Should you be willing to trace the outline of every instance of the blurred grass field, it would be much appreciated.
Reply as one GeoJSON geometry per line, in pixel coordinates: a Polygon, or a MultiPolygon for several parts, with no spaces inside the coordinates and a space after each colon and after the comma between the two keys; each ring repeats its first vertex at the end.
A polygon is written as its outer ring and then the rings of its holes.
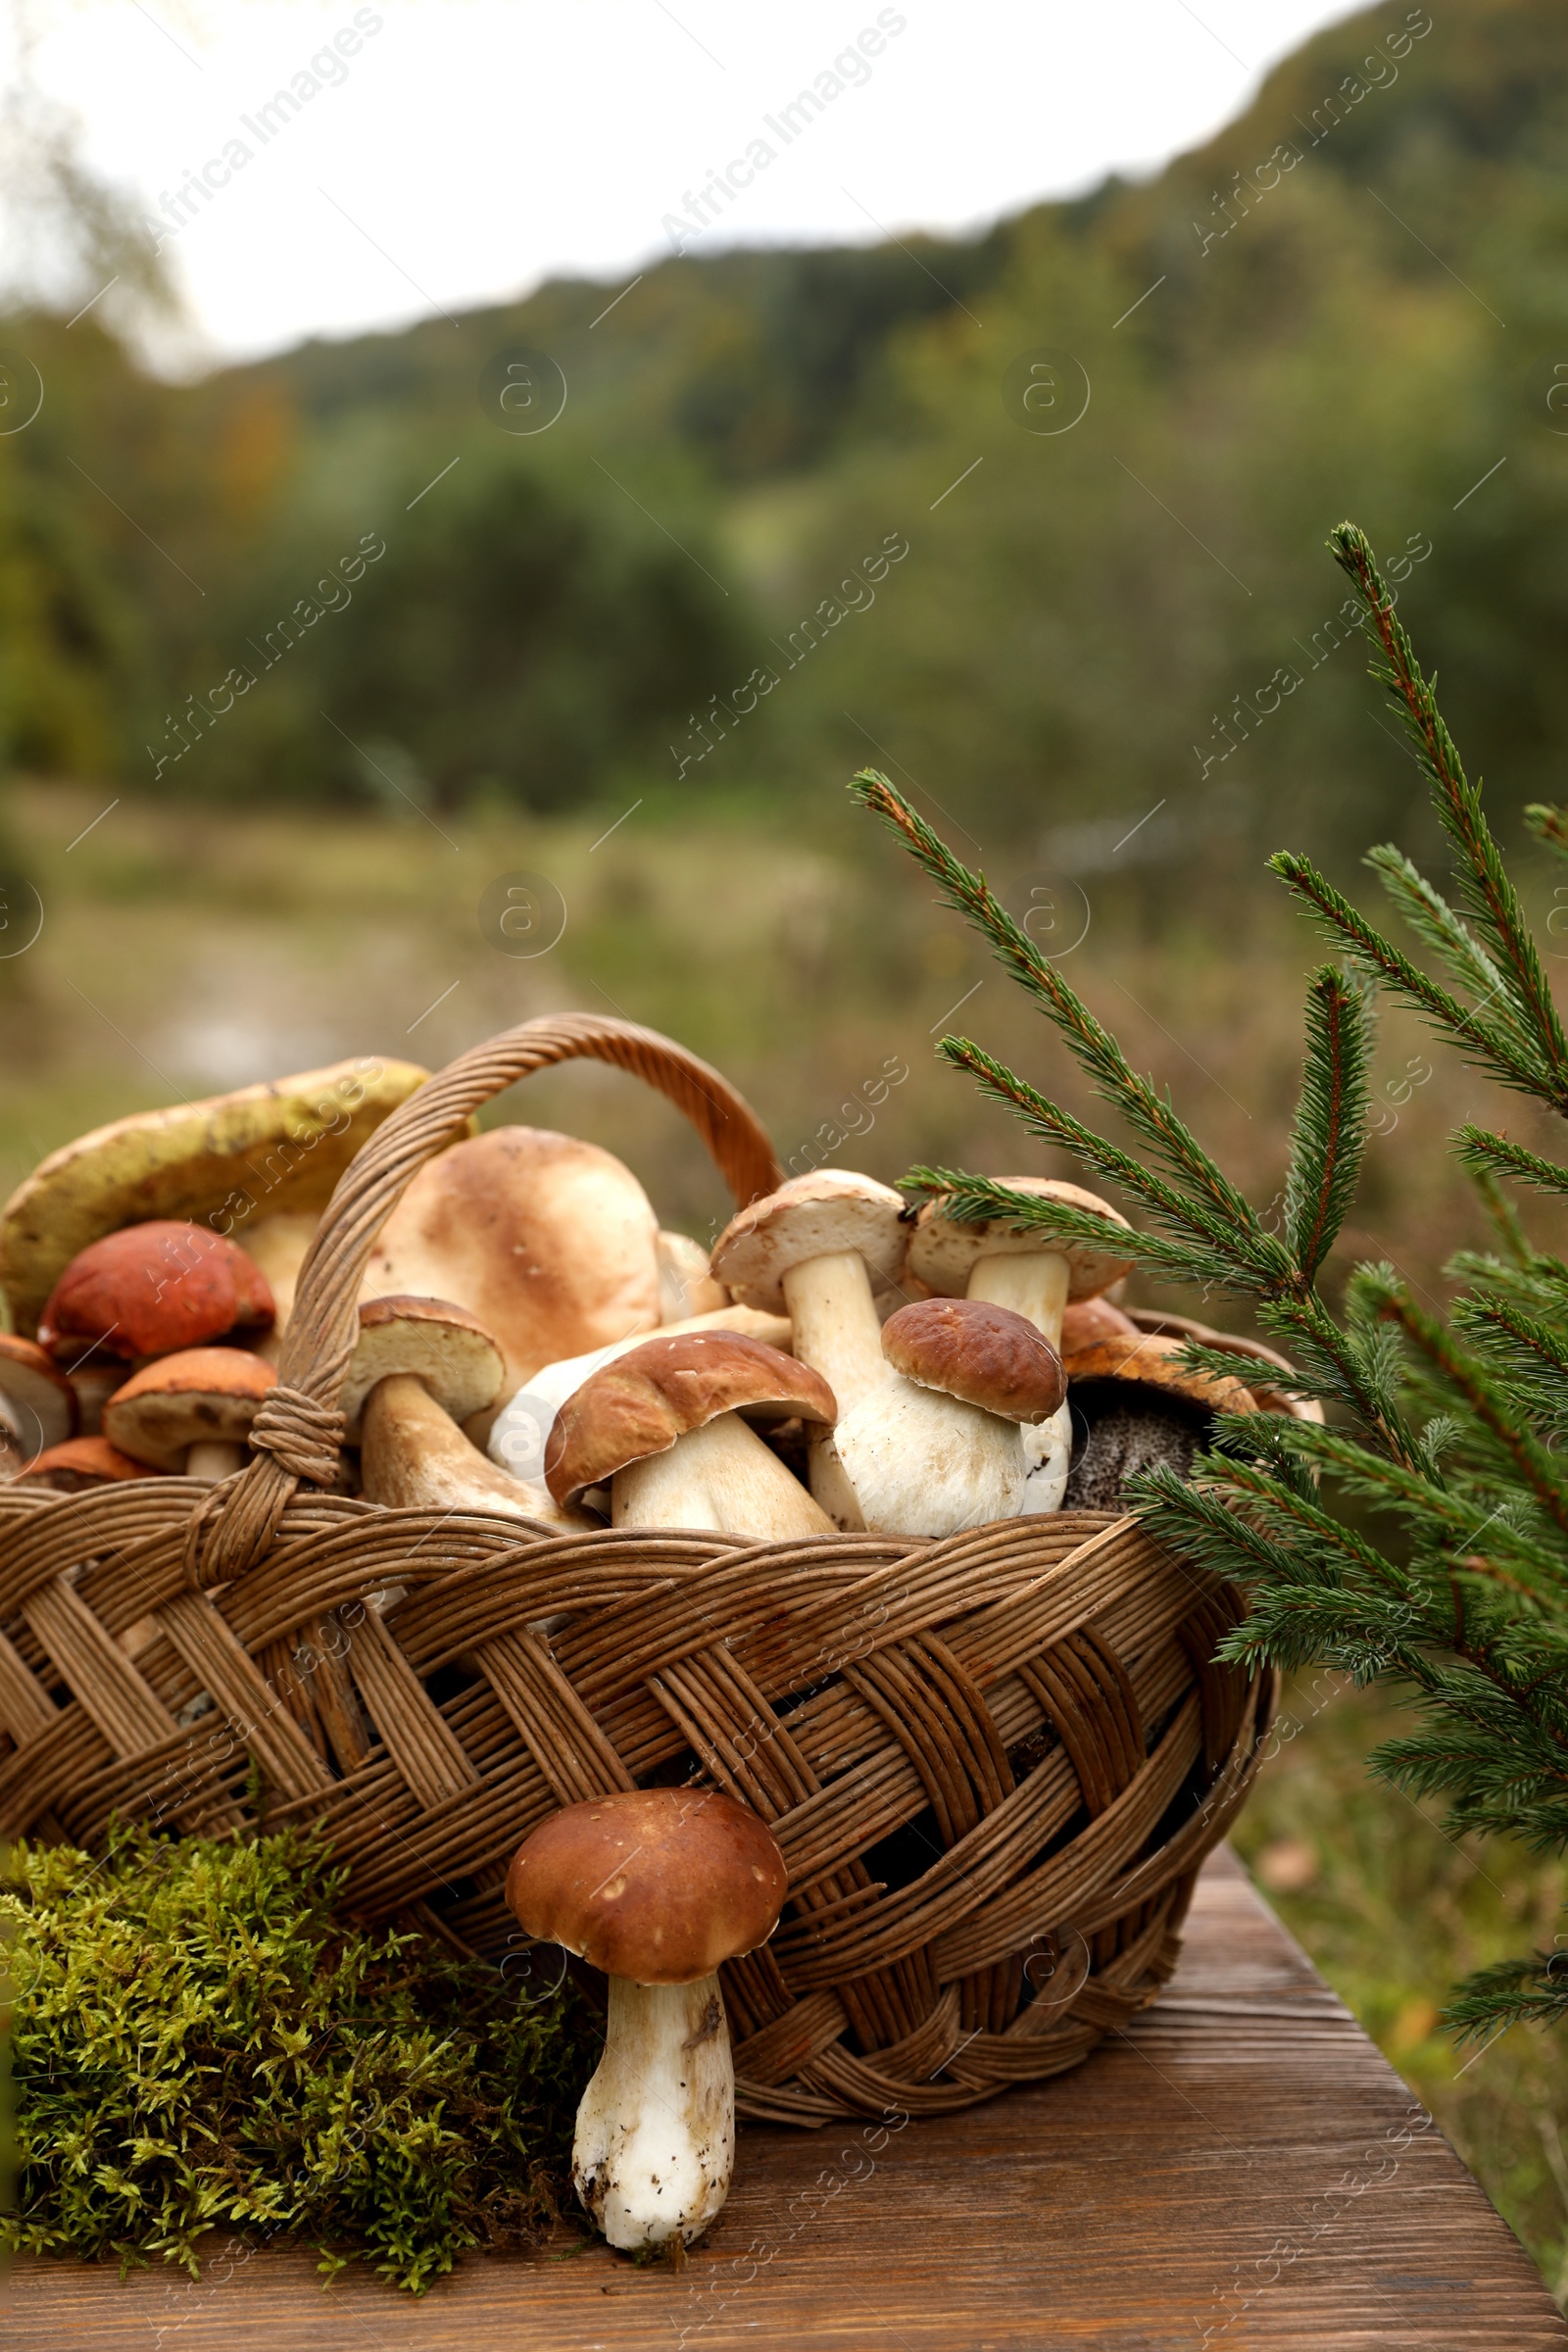
{"type": "MultiPolygon", "coordinates": [[[[0,1184],[9,1190],[46,1151],[120,1113],[368,1052],[440,1062],[504,1026],[550,1009],[614,1012],[667,1031],[716,1063],[751,1098],[787,1163],[816,1156],[895,1180],[914,1158],[1070,1174],[934,1058],[944,1027],[964,1029],[1083,1112],[1092,1102],[1059,1046],[891,846],[849,807],[830,778],[810,827],[740,805],[676,824],[647,799],[612,830],[499,811],[457,817],[209,813],[114,801],[113,788],[19,786],[0,809],[9,939],[22,942],[43,909],[36,944],[0,960],[0,1184]],[[480,927],[479,903],[497,876],[531,874],[565,920],[557,944],[533,957],[501,953],[480,927]]],[[[1568,2291],[1568,2159],[1557,2132],[1568,2077],[1558,2044],[1516,2030],[1477,2058],[1446,2040],[1436,2012],[1458,1975],[1555,1934],[1565,1873],[1507,1846],[1453,1840],[1403,1797],[1367,1781],[1361,1758],[1390,1721],[1390,1701],[1324,1677],[1286,1697],[1283,1735],[1237,1836],[1285,1920],[1451,2136],[1560,2295],[1568,2291]]],[[[1298,1064],[1300,983],[1316,957],[1311,936],[1265,878],[1216,874],[1211,901],[1166,892],[1157,870],[1077,872],[1049,839],[991,871],[1004,898],[1257,1202],[1277,1194],[1298,1064]]],[[[1375,1063],[1382,1124],[1344,1255],[1391,1255],[1429,1293],[1453,1248],[1482,1239],[1481,1219],[1442,1147],[1486,1092],[1401,1017],[1386,1024],[1375,1063]]],[[[722,1188],[676,1113],[612,1071],[578,1066],[516,1089],[490,1114],[568,1127],[616,1149],[643,1177],[662,1220],[705,1238],[729,1211],[722,1188]]],[[[1511,1130],[1530,1141],[1533,1113],[1509,1109],[1511,1130]]],[[[985,848],[952,828],[959,852],[982,863],[985,848]]]]}

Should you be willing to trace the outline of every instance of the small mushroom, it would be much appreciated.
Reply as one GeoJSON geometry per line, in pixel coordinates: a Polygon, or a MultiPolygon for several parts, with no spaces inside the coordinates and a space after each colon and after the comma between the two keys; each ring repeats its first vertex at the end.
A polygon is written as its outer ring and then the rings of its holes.
{"type": "Polygon", "coordinates": [[[396,1295],[368,1301],[360,1308],[360,1337],[340,1395],[349,1440],[361,1443],[362,1489],[367,1498],[394,1508],[484,1512],[581,1529],[593,1524],[580,1514],[563,1514],[543,1486],[521,1482],[491,1464],[457,1424],[492,1402],[504,1377],[503,1355],[493,1337],[471,1313],[451,1301],[396,1295]]]}
{"type": "Polygon", "coordinates": [[[15,1482],[19,1486],[44,1488],[54,1492],[70,1494],[124,1480],[144,1478],[155,1474],[151,1468],[122,1452],[100,1435],[74,1438],[49,1447],[30,1462],[15,1482]]]}
{"type": "MultiPolygon", "coordinates": [[[[485,1446],[492,1460],[515,1477],[530,1480],[543,1477],[547,1444],[555,1416],[568,1397],[605,1364],[645,1344],[647,1334],[637,1333],[609,1345],[546,1365],[532,1375],[524,1388],[514,1395],[490,1421],[485,1446]]],[[[787,1318],[740,1305],[728,1304],[663,1327],[659,1336],[666,1338],[716,1330],[735,1332],[790,1353],[791,1327],[787,1318]]]]}
{"type": "Polygon", "coordinates": [[[1134,1330],[1130,1337],[1112,1336],[1076,1353],[1071,1364],[1071,1406],[1084,1437],[1071,1468],[1067,1492],[1068,1508],[1120,1510],[1126,1479],[1142,1470],[1165,1464],[1187,1479],[1218,1413],[1245,1414],[1260,1409],[1250,1389],[1237,1379],[1190,1370],[1181,1361],[1183,1340],[1134,1330]]]}
{"type": "Polygon", "coordinates": [[[564,1506],[576,1503],[592,1489],[609,1483],[614,1526],[715,1529],[755,1542],[798,1540],[833,1532],[832,1522],[747,1422],[801,1417],[831,1427],[838,1408],[822,1377],[775,1349],[737,1334],[711,1333],[648,1341],[601,1369],[567,1399],[557,1417],[546,1459],[550,1491],[564,1506]]]}
{"type": "Polygon", "coordinates": [[[250,1427],[277,1378],[271,1366],[250,1352],[230,1348],[191,1348],[154,1360],[135,1373],[105,1404],[103,1433],[117,1449],[153,1468],[212,1483],[226,1478],[246,1465],[250,1427]]]}
{"type": "MultiPolygon", "coordinates": [[[[794,1353],[828,1382],[843,1413],[849,1411],[888,1377],[872,1280],[893,1281],[903,1268],[907,1233],[906,1212],[897,1192],[860,1173],[826,1169],[790,1179],[773,1194],[742,1210],[719,1237],[712,1252],[712,1270],[739,1301],[791,1316],[794,1353]]],[[[831,1437],[817,1436],[808,1451],[811,1492],[837,1525],[852,1529],[862,1525],[831,1437]]]]}
{"type": "Polygon", "coordinates": [[[697,2238],[718,2214],[727,2194],[734,2159],[734,2065],[717,1968],[764,1943],[774,1931],[787,1890],[786,1867],[777,1842],[759,1817],[726,1795],[687,1788],[621,1792],[571,1806],[548,1818],[521,1845],[509,1871],[505,1896],[527,1936],[564,1946],[610,1978],[605,2051],[577,2110],[571,2168],[578,2200],[611,2245],[626,2251],[697,2238]]]}
{"type": "MultiPolygon", "coordinates": [[[[1049,1228],[1010,1226],[1004,1218],[966,1224],[951,1217],[941,1197],[922,1205],[909,1248],[908,1269],[937,1295],[987,1300],[1024,1315],[1055,1349],[1060,1350],[1064,1311],[1070,1301],[1100,1296],[1128,1273],[1132,1262],[1102,1245],[1049,1238],[1049,1228]]],[[[1065,1404],[1056,1416],[1025,1436],[1030,1487],[1021,1512],[1032,1515],[1059,1509],[1065,1493],[1071,1447],[1071,1423],[1065,1404]]],[[[1059,1180],[1025,1176],[998,1179],[1015,1191],[1098,1214],[1125,1228],[1127,1222],[1112,1205],[1076,1185],[1059,1180]]]]}
{"type": "Polygon", "coordinates": [[[149,1358],[203,1346],[231,1336],[242,1342],[265,1335],[273,1323],[273,1298],[262,1272],[236,1244],[201,1226],[161,1218],[111,1233],[79,1251],[60,1276],[44,1307],[39,1326],[40,1344],[56,1357],[78,1355],[89,1347],[125,1359],[149,1358]]]}
{"type": "Polygon", "coordinates": [[[709,1254],[700,1243],[682,1233],[661,1229],[656,1238],[660,1285],[662,1327],[683,1322],[702,1314],[722,1308],[729,1302],[725,1287],[711,1276],[709,1254]]]}
{"type": "Polygon", "coordinates": [[[77,1426],[76,1397],[68,1378],[59,1370],[44,1349],[32,1342],[8,1334],[0,1334],[0,1426],[12,1441],[7,1449],[18,1463],[27,1463],[43,1451],[70,1439],[77,1426]]]}
{"type": "Polygon", "coordinates": [[[841,1419],[836,1432],[839,1454],[869,1531],[944,1538],[974,1526],[1020,1515],[1028,1470],[1022,1434],[1057,1413],[1066,1392],[1065,1376],[1057,1352],[1022,1315],[984,1301],[938,1298],[902,1308],[883,1328],[883,1345],[892,1376],[841,1419]]]}

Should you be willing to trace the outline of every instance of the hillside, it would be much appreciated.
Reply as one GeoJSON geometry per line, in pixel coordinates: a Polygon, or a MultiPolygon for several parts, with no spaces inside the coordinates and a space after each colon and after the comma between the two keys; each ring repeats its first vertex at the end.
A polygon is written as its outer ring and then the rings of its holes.
{"type": "Polygon", "coordinates": [[[1133,858],[1227,866],[1281,830],[1327,851],[1406,819],[1404,756],[1379,734],[1318,554],[1325,527],[1352,511],[1407,573],[1409,609],[1443,665],[1452,718],[1490,751],[1508,802],[1555,787],[1564,721],[1539,685],[1564,648],[1568,416],[1548,405],[1568,376],[1560,329],[1568,256],[1568,55],[1549,0],[1467,0],[1463,13],[1378,7],[1305,45],[1221,136],[1141,187],[1111,181],[1078,204],[1035,207],[975,241],[661,261],[606,314],[616,287],[558,281],[518,304],[294,353],[178,389],[143,378],[104,335],[33,318],[7,327],[50,387],[36,424],[0,442],[0,738],[13,764],[218,801],[282,796],[568,808],[647,795],[821,793],[878,743],[985,833],[1039,834],[1086,871],[1157,801],[1133,858]],[[496,372],[518,351],[547,353],[570,388],[560,421],[536,435],[501,430],[496,372]]]}

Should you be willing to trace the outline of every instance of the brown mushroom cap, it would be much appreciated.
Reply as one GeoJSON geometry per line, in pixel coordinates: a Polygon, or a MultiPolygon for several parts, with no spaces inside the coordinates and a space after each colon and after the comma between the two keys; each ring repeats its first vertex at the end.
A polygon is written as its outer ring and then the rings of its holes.
{"type": "Polygon", "coordinates": [[[1063,1311],[1060,1351],[1071,1376],[1076,1356],[1102,1342],[1115,1340],[1136,1342],[1140,1328],[1124,1311],[1102,1295],[1069,1301],[1063,1311]]]}
{"type": "Polygon", "coordinates": [[[0,1333],[0,1390],[24,1451],[31,1455],[69,1440],[78,1424],[75,1391],[41,1347],[25,1339],[0,1333]]]}
{"type": "Polygon", "coordinates": [[[1009,1309],[982,1301],[938,1298],[914,1302],[892,1315],[882,1329],[883,1352],[894,1369],[909,1380],[1014,1422],[1036,1424],[1051,1418],[1066,1396],[1066,1377],[1057,1352],[1027,1319],[1009,1309]]]}
{"type": "Polygon", "coordinates": [[[73,1493],[106,1484],[155,1475],[151,1468],[127,1456],[100,1435],[71,1439],[48,1448],[27,1465],[15,1483],[25,1487],[40,1487],[63,1493],[73,1493]]]}
{"type": "Polygon", "coordinates": [[[451,1147],[421,1167],[384,1224],[368,1264],[361,1297],[413,1295],[452,1299],[480,1316],[500,1347],[506,1363],[505,1395],[512,1395],[542,1365],[659,1326],[661,1311],[657,1217],[637,1178],[614,1155],[588,1142],[543,1129],[505,1125],[451,1147]]]}
{"type": "Polygon", "coordinates": [[[262,1335],[273,1325],[273,1298],[263,1272],[236,1244],[202,1226],[162,1218],[124,1228],[89,1245],[74,1256],[59,1278],[43,1309],[39,1327],[40,1343],[54,1354],[74,1356],[92,1344],[123,1358],[159,1355],[205,1345],[233,1332],[247,1338],[262,1335]]]}
{"type": "Polygon", "coordinates": [[[1136,1332],[1129,1338],[1118,1336],[1098,1343],[1075,1355],[1071,1367],[1072,1387],[1094,1380],[1106,1380],[1158,1393],[1162,1397],[1186,1402],[1207,1412],[1241,1414],[1260,1409],[1250,1390],[1237,1379],[1190,1370],[1179,1361],[1186,1344],[1182,1339],[1136,1332]]]}
{"type": "Polygon", "coordinates": [[[454,1421],[461,1422],[495,1401],[506,1371],[500,1348],[480,1321],[465,1308],[445,1299],[394,1295],[364,1302],[360,1309],[360,1337],[345,1377],[340,1400],[350,1442],[357,1442],[364,1399],[380,1380],[394,1374],[416,1375],[454,1421]]]}
{"type": "Polygon", "coordinates": [[[691,1788],[658,1788],[617,1793],[567,1807],[545,1821],[519,1847],[509,1872],[505,1896],[527,1936],[561,1944],[608,1975],[649,1984],[686,1984],[713,1973],[722,1962],[756,1949],[771,1936],[788,1889],[787,1870],[777,1842],[760,1818],[725,1794],[691,1788]]]}
{"type": "Polygon", "coordinates": [[[258,1409],[277,1380],[273,1368],[259,1357],[233,1348],[194,1348],[159,1359],[137,1372],[104,1406],[103,1433],[121,1451],[162,1470],[177,1472],[190,1446],[206,1442],[245,1443],[258,1409]]]}
{"type": "Polygon", "coordinates": [[[874,1276],[893,1277],[902,1267],[909,1226],[902,1196],[883,1184],[855,1171],[821,1169],[789,1180],[772,1194],[741,1210],[719,1237],[711,1252],[711,1271],[743,1304],[786,1312],[781,1279],[791,1267],[819,1256],[852,1251],[861,1255],[874,1276]]]}
{"type": "Polygon", "coordinates": [[[807,1365],[760,1342],[732,1333],[717,1331],[648,1341],[601,1368],[560,1407],[547,1448],[546,1479],[556,1501],[567,1504],[635,1462],[668,1449],[683,1436],[725,1413],[739,1411],[749,1419],[781,1420],[797,1416],[829,1426],[837,1419],[837,1402],[827,1383],[807,1365]]]}
{"type": "MultiPolygon", "coordinates": [[[[1131,1269],[1132,1259],[1116,1255],[1105,1246],[1054,1236],[1049,1225],[1009,1226],[1004,1218],[977,1223],[962,1223],[948,1215],[942,1197],[921,1206],[908,1251],[908,1268],[937,1294],[962,1298],[975,1262],[981,1255],[1053,1253],[1065,1259],[1069,1268],[1069,1298],[1079,1298],[1100,1294],[1131,1269]]],[[[1014,1191],[1099,1215],[1125,1228],[1129,1222],[1108,1202],[1068,1181],[1026,1176],[1008,1176],[995,1180],[1014,1191]]]]}

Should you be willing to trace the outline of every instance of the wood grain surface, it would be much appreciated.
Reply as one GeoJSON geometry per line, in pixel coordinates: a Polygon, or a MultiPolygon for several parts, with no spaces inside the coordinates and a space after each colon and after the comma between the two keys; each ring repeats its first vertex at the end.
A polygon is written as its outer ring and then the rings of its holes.
{"type": "Polygon", "coordinates": [[[8,2283],[3,2342],[14,2352],[792,2352],[806,2344],[831,2352],[1007,2352],[1088,2344],[1109,2352],[1361,2352],[1362,2347],[1506,2352],[1568,2344],[1568,2331],[1517,2242],[1410,2094],[1221,1851],[1204,1871],[1183,1959],[1167,1996],[1074,2074],[938,2122],[742,2132],[735,2189],[719,2224],[680,2272],[632,2265],[564,2234],[542,2260],[472,2260],[418,2303],[353,2270],[323,2290],[306,2254],[220,2246],[200,2283],[57,2264],[18,2263],[8,2283]]]}

